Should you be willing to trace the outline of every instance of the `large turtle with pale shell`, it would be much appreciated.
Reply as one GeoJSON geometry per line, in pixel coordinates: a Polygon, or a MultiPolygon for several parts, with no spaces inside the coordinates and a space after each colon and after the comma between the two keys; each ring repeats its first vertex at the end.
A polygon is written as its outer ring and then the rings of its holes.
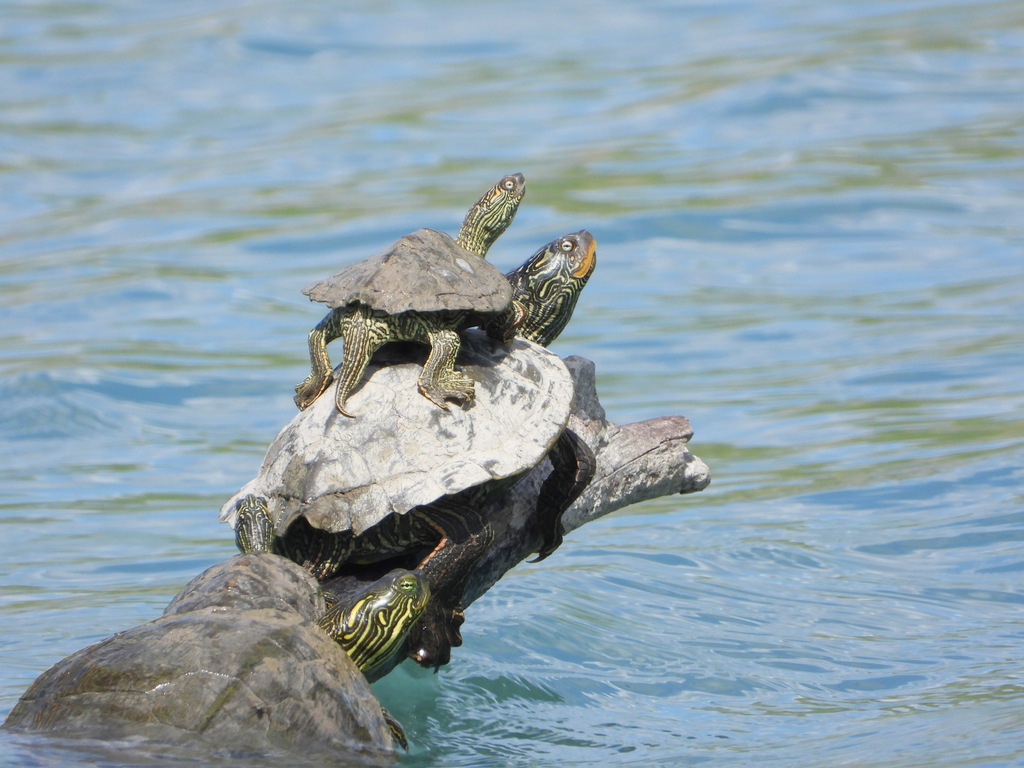
{"type": "Polygon", "coordinates": [[[518,339],[507,345],[475,330],[464,333],[460,363],[476,382],[477,395],[472,408],[443,411],[415,391],[421,362],[409,359],[409,350],[397,346],[382,350],[369,366],[367,380],[350,398],[360,417],[352,420],[338,413],[333,397],[322,397],[297,414],[271,444],[258,474],[222,506],[221,519],[236,528],[240,503],[250,495],[265,499],[275,532],[270,550],[302,565],[322,582],[354,572],[368,579],[398,567],[416,571],[427,580],[432,597],[421,620],[409,633],[405,652],[423,665],[436,667],[449,661],[451,647],[461,644],[462,596],[466,579],[493,539],[485,511],[488,503],[550,454],[554,465],[537,519],[547,550],[557,545],[561,515],[588,483],[594,468],[592,452],[566,428],[574,394],[571,376],[560,358],[537,345],[518,339]]]}

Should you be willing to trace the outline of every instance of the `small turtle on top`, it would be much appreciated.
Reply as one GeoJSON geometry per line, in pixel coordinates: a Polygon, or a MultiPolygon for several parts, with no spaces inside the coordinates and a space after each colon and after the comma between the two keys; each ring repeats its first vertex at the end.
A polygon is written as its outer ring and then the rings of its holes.
{"type": "Polygon", "coordinates": [[[295,402],[301,410],[309,406],[330,384],[332,370],[326,347],[333,339],[342,338],[344,347],[335,399],[339,412],[351,416],[344,408],[348,396],[358,384],[373,353],[388,341],[414,341],[431,346],[418,383],[421,393],[438,406],[447,410],[447,400],[463,403],[473,398],[474,382],[453,368],[460,344],[458,331],[487,321],[507,310],[512,294],[507,280],[484,258],[491,245],[512,222],[526,188],[521,173],[504,177],[469,210],[457,238],[425,228],[399,239],[391,248],[366,260],[349,266],[333,277],[306,287],[304,294],[331,307],[331,312],[308,334],[311,374],[296,387],[295,402]]]}

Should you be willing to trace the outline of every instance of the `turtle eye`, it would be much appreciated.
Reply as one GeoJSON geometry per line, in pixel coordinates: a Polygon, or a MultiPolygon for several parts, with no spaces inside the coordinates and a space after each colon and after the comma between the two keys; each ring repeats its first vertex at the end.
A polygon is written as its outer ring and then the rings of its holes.
{"type": "Polygon", "coordinates": [[[402,591],[408,593],[415,592],[417,586],[416,579],[411,576],[406,576],[401,579],[398,584],[398,588],[402,591]]]}
{"type": "Polygon", "coordinates": [[[573,250],[576,246],[575,242],[568,238],[566,238],[561,241],[560,247],[563,252],[569,252],[573,250]]]}
{"type": "Polygon", "coordinates": [[[502,185],[505,190],[510,191],[514,190],[515,186],[515,182],[512,178],[508,178],[503,181],[502,185]]]}

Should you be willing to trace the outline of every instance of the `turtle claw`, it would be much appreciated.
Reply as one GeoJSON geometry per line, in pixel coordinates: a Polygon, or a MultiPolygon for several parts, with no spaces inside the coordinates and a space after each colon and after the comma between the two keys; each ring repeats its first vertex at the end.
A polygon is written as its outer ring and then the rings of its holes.
{"type": "Polygon", "coordinates": [[[527,562],[534,563],[542,561],[552,554],[563,542],[564,538],[564,528],[559,519],[554,529],[546,533],[544,541],[537,553],[537,557],[527,562]]]}
{"type": "Polygon", "coordinates": [[[448,401],[452,401],[460,405],[472,400],[475,396],[475,385],[472,379],[458,373],[435,385],[421,382],[418,389],[426,398],[439,407],[445,410],[450,410],[448,401]]]}
{"type": "Polygon", "coordinates": [[[446,609],[432,600],[420,621],[410,633],[408,648],[408,656],[422,666],[436,670],[450,662],[451,648],[461,646],[463,642],[459,629],[466,619],[462,608],[446,609]]]}
{"type": "Polygon", "coordinates": [[[294,401],[296,405],[300,410],[304,410],[310,406],[328,388],[329,380],[321,382],[313,380],[312,376],[295,387],[295,392],[294,401]]]}
{"type": "Polygon", "coordinates": [[[443,395],[439,394],[435,391],[429,390],[421,385],[419,388],[421,394],[440,409],[448,411],[450,408],[443,395]]]}

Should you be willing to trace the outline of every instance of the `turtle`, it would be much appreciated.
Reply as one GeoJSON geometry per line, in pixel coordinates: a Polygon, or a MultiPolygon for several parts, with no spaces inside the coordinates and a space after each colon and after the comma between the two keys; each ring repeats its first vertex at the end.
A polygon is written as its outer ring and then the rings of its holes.
{"type": "MultiPolygon", "coordinates": [[[[317,622],[346,652],[371,683],[379,678],[382,670],[401,647],[407,632],[423,613],[430,595],[429,586],[421,574],[404,569],[394,569],[369,585],[348,586],[344,595],[324,595],[329,602],[329,609],[317,622]]],[[[239,505],[235,533],[236,547],[244,554],[256,552],[274,552],[274,523],[265,498],[251,494],[242,499],[239,505]]]]}
{"type": "Polygon", "coordinates": [[[308,407],[329,386],[332,369],[326,347],[333,339],[342,338],[344,347],[335,397],[338,412],[352,417],[345,407],[347,397],[360,381],[373,352],[389,341],[416,341],[432,348],[417,384],[422,394],[445,411],[448,399],[461,404],[473,399],[474,382],[453,368],[459,345],[458,331],[506,311],[512,294],[507,280],[484,257],[496,238],[510,226],[526,188],[522,174],[505,176],[469,209],[457,238],[426,228],[405,236],[381,253],[347,267],[332,277],[309,285],[303,291],[311,300],[326,303],[332,309],[308,334],[311,373],[296,388],[295,402],[300,409],[308,407]]]}
{"type": "Polygon", "coordinates": [[[349,419],[339,416],[333,398],[322,398],[295,416],[271,444],[258,474],[222,506],[221,519],[238,528],[238,503],[251,493],[267,498],[276,527],[272,551],[304,567],[324,584],[343,574],[385,573],[396,566],[420,572],[429,583],[432,596],[425,613],[407,639],[407,652],[420,664],[436,668],[450,659],[450,648],[460,644],[461,603],[466,579],[494,536],[486,516],[487,503],[546,458],[566,428],[573,399],[572,378],[560,357],[521,339],[507,345],[473,329],[464,333],[461,364],[477,381],[478,396],[472,408],[445,415],[414,389],[420,364],[398,345],[383,349],[371,364],[367,382],[352,396],[360,418],[349,419]]]}
{"type": "MultiPolygon", "coordinates": [[[[237,501],[253,491],[273,496],[277,514],[273,550],[301,564],[322,581],[332,578],[340,568],[396,559],[424,574],[436,598],[409,637],[409,654],[421,664],[436,667],[450,660],[450,647],[460,645],[461,599],[465,580],[490,543],[492,533],[484,511],[486,504],[548,456],[553,467],[543,486],[535,518],[543,540],[537,559],[547,557],[562,541],[561,515],[584,489],[595,471],[591,449],[566,427],[574,390],[561,359],[530,345],[511,355],[508,345],[468,334],[463,347],[487,398],[474,411],[446,421],[439,431],[415,426],[431,418],[425,400],[399,395],[404,367],[376,362],[380,367],[360,394],[372,407],[366,414],[370,424],[334,419],[335,403],[316,404],[286,427],[271,446],[259,475],[222,507],[222,519],[237,523],[237,501]]],[[[517,333],[549,341],[564,327],[596,260],[596,241],[584,230],[552,240],[518,269],[524,320],[517,333]]]]}
{"type": "MultiPolygon", "coordinates": [[[[556,238],[543,246],[520,266],[505,274],[513,289],[513,300],[507,311],[484,326],[490,336],[507,342],[516,335],[546,347],[560,335],[570,320],[580,295],[596,266],[596,241],[589,231],[582,230],[556,238]]],[[[553,469],[542,490],[542,498],[564,499],[558,505],[561,510],[537,517],[544,528],[544,543],[533,562],[539,562],[547,557],[561,544],[564,534],[560,516],[583,490],[593,473],[593,457],[588,447],[568,428],[559,437],[549,454],[553,469]]]]}
{"type": "Polygon", "coordinates": [[[503,177],[491,188],[469,209],[455,238],[456,244],[479,257],[484,258],[496,240],[510,225],[525,194],[525,177],[520,173],[513,173],[503,177]]]}
{"type": "MultiPolygon", "coordinates": [[[[341,646],[316,625],[328,612],[323,588],[299,565],[269,553],[240,554],[210,567],[184,587],[158,618],[100,640],[60,661],[38,677],[21,698],[2,726],[14,730],[44,732],[56,737],[90,739],[177,758],[176,763],[210,765],[210,750],[220,755],[301,753],[303,761],[320,757],[362,763],[393,757],[393,745],[404,741],[399,726],[382,709],[365,675],[341,646]]],[[[409,621],[398,608],[408,603],[402,590],[409,577],[396,573],[389,598],[372,586],[358,585],[346,599],[350,612],[358,613],[357,626],[378,626],[382,634],[409,621]]],[[[371,643],[360,639],[354,646],[366,649],[371,643]]]]}
{"type": "MultiPolygon", "coordinates": [[[[403,569],[394,569],[368,585],[358,582],[346,584],[343,589],[336,584],[333,590],[324,594],[329,610],[317,619],[317,625],[338,643],[369,682],[375,681],[392,668],[404,647],[406,635],[423,613],[428,603],[430,591],[427,581],[418,573],[403,569]]],[[[272,553],[274,548],[274,524],[265,498],[249,494],[239,505],[235,535],[237,548],[244,554],[259,552],[272,553]]],[[[394,740],[408,750],[408,741],[400,724],[382,707],[382,714],[394,740]]]]}

